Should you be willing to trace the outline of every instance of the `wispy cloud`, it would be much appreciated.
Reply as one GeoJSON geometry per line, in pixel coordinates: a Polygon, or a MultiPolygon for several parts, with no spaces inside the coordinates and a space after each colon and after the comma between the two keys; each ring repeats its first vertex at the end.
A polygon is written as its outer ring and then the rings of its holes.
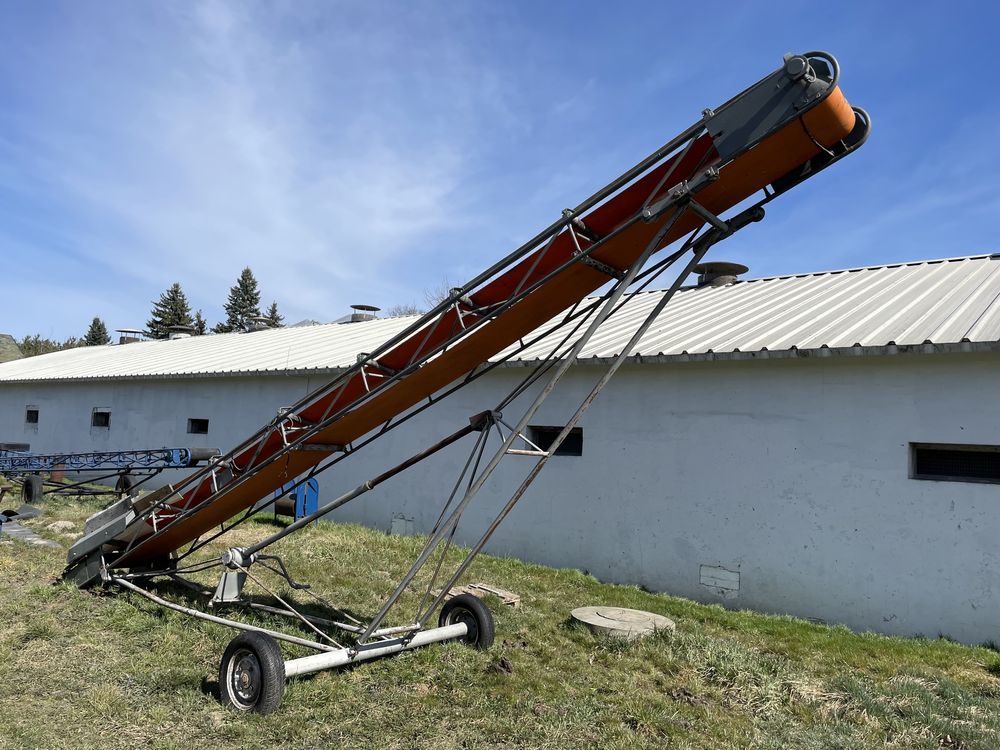
{"type": "MultiPolygon", "coordinates": [[[[444,36],[436,55],[408,54],[401,28],[366,24],[365,19],[311,47],[281,29],[284,16],[263,6],[206,2],[141,18],[109,17],[106,32],[119,54],[84,71],[84,84],[103,81],[80,118],[55,105],[50,117],[18,131],[19,142],[4,145],[40,184],[28,185],[13,171],[0,173],[4,185],[29,200],[28,192],[43,193],[49,203],[73,207],[63,218],[80,234],[71,252],[117,280],[124,293],[140,295],[129,323],[146,312],[146,299],[174,280],[180,280],[192,299],[216,315],[227,288],[244,265],[252,265],[268,298],[280,299],[287,317],[337,317],[349,301],[391,302],[412,291],[392,270],[394,261],[445,230],[470,222],[469,207],[459,188],[466,181],[477,133],[492,116],[514,120],[501,75],[479,68],[471,52],[444,36]],[[146,57],[137,26],[154,33],[146,57]]],[[[62,232],[48,230],[49,245],[62,232]]],[[[425,17],[416,26],[434,23],[425,17]]]]}
{"type": "Polygon", "coordinates": [[[716,105],[811,39],[841,56],[849,97],[873,110],[876,131],[862,152],[776,202],[767,219],[713,251],[769,274],[995,249],[997,145],[990,137],[1000,112],[967,71],[989,69],[989,22],[970,23],[957,6],[945,19],[916,7],[902,27],[897,13],[849,3],[819,35],[812,13],[754,7],[707,27],[701,9],[646,8],[640,13],[617,5],[457,3],[234,2],[55,4],[9,4],[0,10],[0,97],[0,252],[5,262],[0,301],[0,332],[77,335],[96,313],[113,326],[144,323],[152,300],[174,280],[213,321],[241,267],[251,265],[261,282],[266,302],[276,298],[288,319],[338,317],[353,301],[387,305],[423,299],[422,290],[471,276],[695,120],[702,107],[716,105]]]}

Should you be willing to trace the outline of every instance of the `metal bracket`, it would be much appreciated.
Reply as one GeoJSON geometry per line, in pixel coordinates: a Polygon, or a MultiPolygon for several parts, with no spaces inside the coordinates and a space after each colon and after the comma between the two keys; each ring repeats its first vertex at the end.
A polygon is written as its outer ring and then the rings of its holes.
{"type": "Polygon", "coordinates": [[[501,420],[503,415],[499,412],[494,410],[486,410],[473,415],[469,418],[469,422],[474,431],[481,432],[501,420]]]}
{"type": "Polygon", "coordinates": [[[687,203],[687,207],[716,228],[723,232],[730,233],[730,226],[723,220],[693,199],[689,199],[687,203]]]}
{"type": "Polygon", "coordinates": [[[466,305],[471,308],[475,307],[474,303],[468,295],[463,293],[463,287],[455,287],[450,289],[449,290],[449,298],[453,303],[466,305]]]}
{"type": "Polygon", "coordinates": [[[834,61],[822,53],[808,53],[804,55],[786,55],[782,67],[711,114],[705,113],[704,124],[723,163],[727,162],[745,149],[748,143],[758,142],[776,129],[793,120],[827,96],[836,85],[838,74],[834,61]]]}
{"type": "Polygon", "coordinates": [[[580,261],[585,265],[599,272],[621,281],[625,276],[625,272],[608,264],[602,262],[590,256],[584,256],[580,261]]]}
{"type": "Polygon", "coordinates": [[[683,205],[690,201],[691,196],[709,184],[719,179],[720,173],[716,167],[709,167],[690,180],[684,180],[669,189],[666,197],[646,207],[642,212],[642,220],[648,223],[653,221],[666,211],[674,207],[683,205]]]}
{"type": "Polygon", "coordinates": [[[562,211],[562,215],[567,221],[571,228],[577,232],[581,236],[593,243],[599,241],[601,236],[589,228],[580,217],[576,216],[571,209],[567,208],[562,211]]]}
{"type": "Polygon", "coordinates": [[[374,359],[368,361],[368,359],[372,354],[363,352],[357,355],[357,363],[371,368],[389,376],[393,376],[397,374],[398,371],[383,365],[374,359]]]}
{"type": "Polygon", "coordinates": [[[246,572],[231,570],[224,570],[221,576],[214,595],[209,602],[209,606],[214,607],[223,604],[236,604],[243,603],[243,590],[247,576],[246,572]]]}

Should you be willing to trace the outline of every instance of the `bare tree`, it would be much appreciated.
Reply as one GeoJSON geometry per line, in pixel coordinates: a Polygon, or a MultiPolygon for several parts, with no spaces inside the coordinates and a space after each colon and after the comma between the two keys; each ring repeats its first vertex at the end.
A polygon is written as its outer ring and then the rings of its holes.
{"type": "Polygon", "coordinates": [[[385,312],[386,317],[397,317],[423,314],[426,311],[411,303],[404,304],[399,304],[391,306],[385,312]]]}
{"type": "Polygon", "coordinates": [[[451,295],[451,290],[456,286],[446,275],[440,283],[432,287],[425,289],[423,294],[426,302],[429,307],[435,307],[451,295]]]}

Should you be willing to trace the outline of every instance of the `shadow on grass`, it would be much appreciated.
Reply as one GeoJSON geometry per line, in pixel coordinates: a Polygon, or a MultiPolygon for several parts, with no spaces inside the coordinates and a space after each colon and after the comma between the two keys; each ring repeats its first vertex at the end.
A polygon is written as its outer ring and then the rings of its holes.
{"type": "MultiPolygon", "coordinates": [[[[148,590],[178,605],[227,618],[241,614],[251,616],[259,622],[276,630],[291,627],[309,635],[315,635],[314,631],[296,618],[283,616],[251,607],[250,603],[283,609],[284,605],[275,598],[268,596],[246,597],[245,603],[221,604],[211,607],[207,598],[214,594],[215,588],[187,581],[182,583],[172,579],[159,579],[148,582],[148,590]]],[[[368,621],[352,609],[329,606],[319,602],[291,602],[296,610],[304,616],[340,622],[350,620],[349,625],[357,621],[363,623],[368,621]]],[[[165,618],[168,609],[155,604],[150,614],[159,619],[165,618]]],[[[120,596],[121,592],[109,589],[100,591],[102,595],[120,596]]],[[[349,639],[351,635],[338,629],[349,639]]],[[[290,596],[284,595],[287,601],[290,596]]]]}
{"type": "Polygon", "coordinates": [[[204,676],[201,681],[200,688],[201,693],[207,696],[211,697],[217,701],[221,700],[219,689],[219,684],[217,680],[210,679],[204,676]]]}

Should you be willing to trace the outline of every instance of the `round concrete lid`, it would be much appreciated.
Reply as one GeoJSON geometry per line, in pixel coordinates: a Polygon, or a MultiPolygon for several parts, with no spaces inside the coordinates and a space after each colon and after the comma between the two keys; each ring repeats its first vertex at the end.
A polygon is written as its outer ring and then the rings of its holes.
{"type": "Polygon", "coordinates": [[[639,610],[608,606],[590,606],[573,609],[571,615],[574,619],[584,624],[597,634],[633,639],[648,635],[658,630],[674,630],[676,626],[672,620],[663,616],[639,610]]]}

